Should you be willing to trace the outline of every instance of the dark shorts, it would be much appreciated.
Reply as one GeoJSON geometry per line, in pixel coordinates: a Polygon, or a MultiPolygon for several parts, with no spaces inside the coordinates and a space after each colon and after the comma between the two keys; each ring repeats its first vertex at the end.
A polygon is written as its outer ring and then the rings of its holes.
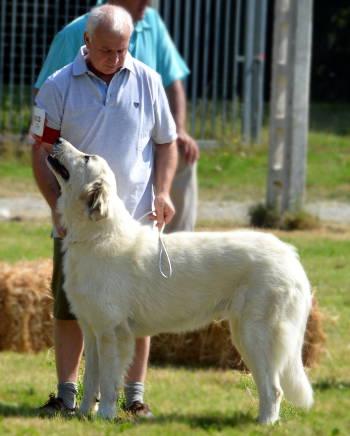
{"type": "Polygon", "coordinates": [[[61,320],[74,320],[77,318],[71,313],[69,303],[66,296],[65,292],[63,288],[64,279],[63,268],[63,259],[64,253],[62,253],[62,240],[54,237],[53,256],[53,273],[51,286],[54,299],[54,318],[61,320]]]}

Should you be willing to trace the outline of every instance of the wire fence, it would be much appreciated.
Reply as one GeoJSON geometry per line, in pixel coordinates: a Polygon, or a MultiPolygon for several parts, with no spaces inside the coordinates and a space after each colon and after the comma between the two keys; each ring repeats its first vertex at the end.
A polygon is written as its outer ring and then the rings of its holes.
{"type": "MultiPolygon", "coordinates": [[[[191,131],[197,138],[216,139],[223,141],[234,133],[239,134],[241,119],[240,101],[244,96],[241,91],[244,80],[242,74],[245,70],[253,76],[258,57],[251,59],[251,66],[243,66],[247,32],[253,32],[256,23],[251,22],[252,29],[248,29],[245,18],[249,8],[251,13],[256,6],[255,2],[262,2],[267,0],[250,0],[246,3],[239,0],[160,0],[156,3],[174,41],[190,68],[191,74],[185,82],[189,106],[188,123],[191,131]]],[[[0,14],[0,133],[2,137],[14,135],[25,137],[30,121],[32,101],[32,88],[45,58],[54,35],[68,22],[87,11],[96,4],[96,0],[81,1],[77,0],[2,0],[0,14]]]]}

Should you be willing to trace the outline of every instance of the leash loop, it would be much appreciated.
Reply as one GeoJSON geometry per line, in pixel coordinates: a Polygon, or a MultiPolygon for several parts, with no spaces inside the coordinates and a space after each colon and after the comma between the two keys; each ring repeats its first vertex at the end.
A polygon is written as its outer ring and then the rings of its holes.
{"type": "MultiPolygon", "coordinates": [[[[166,279],[170,278],[172,276],[173,272],[170,258],[163,240],[163,232],[165,227],[165,223],[164,223],[158,234],[159,258],[158,265],[160,274],[166,279]],[[162,264],[163,264],[162,260],[163,256],[164,254],[168,265],[168,273],[164,272],[162,264]]],[[[137,220],[139,221],[143,221],[141,220],[150,214],[155,212],[151,211],[146,213],[137,220]]]]}

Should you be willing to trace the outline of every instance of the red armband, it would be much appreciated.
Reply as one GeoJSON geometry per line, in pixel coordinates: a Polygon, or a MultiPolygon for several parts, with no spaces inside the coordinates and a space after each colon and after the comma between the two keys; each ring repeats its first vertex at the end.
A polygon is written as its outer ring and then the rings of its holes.
{"type": "Polygon", "coordinates": [[[43,135],[41,141],[46,143],[53,144],[56,142],[60,135],[60,130],[49,128],[51,127],[45,126],[44,129],[43,135]]]}
{"type": "Polygon", "coordinates": [[[46,121],[46,115],[44,110],[35,106],[34,105],[32,117],[32,122],[30,132],[32,136],[35,140],[37,144],[41,144],[42,142],[50,144],[54,144],[60,136],[60,130],[54,129],[47,126],[46,121]]]}

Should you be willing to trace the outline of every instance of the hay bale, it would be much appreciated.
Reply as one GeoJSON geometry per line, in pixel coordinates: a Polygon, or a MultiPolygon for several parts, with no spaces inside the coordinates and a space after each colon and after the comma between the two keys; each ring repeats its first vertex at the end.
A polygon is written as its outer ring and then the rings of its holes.
{"type": "MultiPolygon", "coordinates": [[[[0,263],[0,311],[1,315],[0,332],[0,350],[10,350],[22,352],[38,352],[52,346],[52,298],[49,290],[52,271],[52,262],[48,260],[29,262],[20,262],[13,265],[6,263],[0,263]]],[[[179,335],[171,334],[162,334],[152,338],[151,361],[155,363],[226,368],[234,368],[240,370],[247,370],[238,352],[231,344],[228,322],[212,322],[208,327],[198,331],[179,335]]],[[[303,351],[303,360],[305,365],[309,367],[317,364],[324,346],[325,336],[322,327],[322,315],[314,298],[313,307],[308,322],[303,351]]]]}
{"type": "Polygon", "coordinates": [[[232,345],[230,337],[229,327],[227,321],[217,321],[212,323],[207,327],[197,331],[181,334],[161,334],[152,338],[151,354],[150,358],[152,362],[162,364],[169,364],[208,367],[232,368],[244,371],[247,370],[238,352],[232,345]]]}
{"type": "Polygon", "coordinates": [[[303,349],[302,354],[304,366],[311,368],[312,367],[316,366],[320,359],[322,354],[325,350],[326,336],[323,329],[322,323],[324,319],[324,315],[322,313],[319,308],[318,303],[314,295],[312,302],[312,309],[308,319],[306,331],[304,339],[303,349]]]}
{"type": "Polygon", "coordinates": [[[13,265],[6,263],[0,263],[0,311],[1,315],[0,332],[0,350],[9,350],[21,352],[37,352],[52,346],[53,339],[52,306],[52,299],[50,291],[50,282],[52,271],[52,262],[48,260],[43,261],[27,262],[19,262],[13,265]]]}

